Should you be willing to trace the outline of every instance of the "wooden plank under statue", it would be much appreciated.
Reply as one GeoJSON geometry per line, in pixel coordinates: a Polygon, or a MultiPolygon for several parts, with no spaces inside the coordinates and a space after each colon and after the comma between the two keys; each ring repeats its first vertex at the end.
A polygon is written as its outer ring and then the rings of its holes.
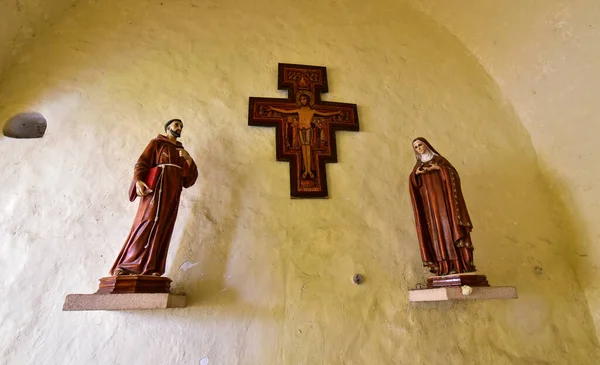
{"type": "Polygon", "coordinates": [[[409,294],[409,301],[428,301],[474,299],[511,299],[517,297],[516,287],[490,287],[486,276],[476,272],[473,254],[474,248],[471,238],[472,224],[463,195],[458,172],[450,162],[446,159],[424,138],[416,138],[411,142],[416,161],[410,176],[409,186],[421,256],[423,264],[434,276],[427,279],[427,289],[411,290],[409,294]]]}
{"type": "Polygon", "coordinates": [[[155,309],[185,306],[185,296],[170,293],[171,278],[163,277],[168,250],[177,215],[180,196],[183,188],[188,188],[194,184],[198,176],[198,170],[193,160],[178,139],[183,131],[183,122],[178,119],[171,119],[164,125],[165,135],[159,135],[149,143],[135,164],[134,175],[129,188],[129,199],[133,202],[136,198],[140,198],[138,210],[128,236],[110,271],[111,276],[100,279],[99,288],[95,294],[71,294],[66,297],[63,310],[108,310],[131,309],[155,309]]]}
{"type": "Polygon", "coordinates": [[[276,127],[276,160],[290,162],[290,184],[291,196],[295,198],[328,198],[326,171],[326,164],[337,162],[336,135],[337,130],[359,131],[359,122],[356,104],[350,104],[335,102],[325,102],[321,100],[321,93],[328,91],[326,67],[286,64],[279,64],[278,75],[278,90],[288,90],[288,99],[254,97],[250,97],[248,120],[250,126],[276,127]]]}

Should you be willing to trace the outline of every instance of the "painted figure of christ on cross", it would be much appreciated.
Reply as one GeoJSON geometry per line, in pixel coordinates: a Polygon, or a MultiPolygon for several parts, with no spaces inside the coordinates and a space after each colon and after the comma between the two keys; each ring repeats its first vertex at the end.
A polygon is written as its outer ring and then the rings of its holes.
{"type": "Polygon", "coordinates": [[[314,109],[310,105],[310,94],[306,91],[299,91],[298,96],[300,106],[295,109],[281,109],[270,106],[269,109],[284,114],[298,114],[299,116],[296,134],[292,139],[295,137],[300,141],[302,153],[302,159],[304,171],[301,178],[305,179],[308,175],[311,179],[315,177],[311,170],[312,164],[312,153],[311,148],[313,144],[313,118],[315,115],[320,116],[331,116],[341,114],[341,111],[332,112],[328,113],[324,112],[320,112],[314,109]]]}
{"type": "Polygon", "coordinates": [[[326,67],[285,64],[279,64],[279,90],[288,90],[288,99],[250,97],[249,107],[249,126],[276,126],[276,145],[277,161],[290,161],[290,174],[291,196],[297,198],[327,198],[328,194],[325,164],[337,161],[335,130],[359,131],[357,105],[342,103],[321,101],[320,93],[328,91],[326,67]]]}

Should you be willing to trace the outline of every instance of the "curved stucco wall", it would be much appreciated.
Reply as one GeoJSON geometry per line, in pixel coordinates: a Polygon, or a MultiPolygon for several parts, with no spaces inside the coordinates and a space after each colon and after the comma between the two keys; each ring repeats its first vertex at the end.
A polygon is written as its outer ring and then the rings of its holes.
{"type": "Polygon", "coordinates": [[[510,102],[530,134],[549,187],[558,199],[554,204],[563,233],[568,243],[567,252],[578,275],[579,282],[588,300],[598,336],[600,332],[600,227],[597,220],[600,215],[600,173],[597,137],[600,133],[600,107],[597,100],[600,90],[600,2],[593,0],[549,0],[542,3],[534,0],[483,1],[409,0],[416,7],[425,12],[458,37],[477,58],[498,84],[503,94],[510,102]]]}
{"type": "Polygon", "coordinates": [[[23,49],[24,61],[16,63],[0,86],[0,119],[29,108],[44,113],[50,124],[42,140],[0,139],[0,155],[7,156],[0,177],[1,218],[0,235],[0,288],[7,299],[0,306],[2,360],[10,364],[199,363],[205,357],[213,364],[419,364],[424,363],[497,364],[563,363],[593,364],[598,355],[586,302],[563,255],[567,243],[551,209],[554,199],[526,130],[484,69],[451,34],[406,6],[392,2],[374,5],[356,1],[340,6],[334,2],[170,2],[166,5],[137,1],[81,3],[23,49]],[[148,140],[160,132],[162,123],[175,115],[187,122],[182,140],[200,167],[201,175],[196,185],[184,193],[166,272],[189,297],[189,308],[165,311],[68,313],[60,311],[65,294],[93,292],[98,278],[106,274],[127,233],[136,208],[125,196],[134,162],[148,140]],[[476,263],[493,285],[517,285],[519,300],[417,304],[407,302],[407,291],[427,276],[420,263],[406,180],[415,160],[409,142],[418,135],[427,137],[458,169],[475,227],[476,263]],[[339,163],[328,166],[330,200],[290,200],[287,164],[275,161],[274,130],[247,127],[247,96],[284,96],[276,90],[277,61],[328,66],[331,93],[325,99],[358,103],[362,132],[338,134],[339,163]],[[351,283],[351,276],[359,271],[368,279],[361,287],[351,283]],[[198,264],[187,271],[179,269],[185,261],[198,264]]]}
{"type": "Polygon", "coordinates": [[[60,16],[63,11],[75,3],[78,0],[17,0],[15,1],[4,1],[0,2],[0,78],[18,53],[22,46],[32,39],[36,37],[37,32],[45,26],[47,21],[51,20],[56,16],[60,16]]]}

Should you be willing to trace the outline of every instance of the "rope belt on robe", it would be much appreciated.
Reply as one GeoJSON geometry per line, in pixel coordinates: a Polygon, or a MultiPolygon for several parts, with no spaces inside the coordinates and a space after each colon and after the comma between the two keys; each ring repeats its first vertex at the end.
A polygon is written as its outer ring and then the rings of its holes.
{"type": "MultiPolygon", "coordinates": [[[[158,199],[158,204],[155,217],[154,222],[149,235],[148,240],[144,248],[144,249],[148,248],[154,230],[159,218],[160,205],[161,201],[162,189],[163,175],[166,167],[175,167],[181,169],[181,167],[174,164],[167,163],[163,164],[160,164],[156,166],[161,167],[161,171],[159,176],[157,180],[157,186],[159,186],[158,199]]],[[[154,199],[156,195],[154,195],[151,202],[151,206],[154,203],[154,199]]]]}

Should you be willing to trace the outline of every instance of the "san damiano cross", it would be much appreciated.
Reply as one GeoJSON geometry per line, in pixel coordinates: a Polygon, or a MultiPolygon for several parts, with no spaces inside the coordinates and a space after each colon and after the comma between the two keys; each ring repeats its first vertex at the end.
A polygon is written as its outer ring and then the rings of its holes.
{"type": "Polygon", "coordinates": [[[327,198],[328,194],[325,164],[337,162],[336,138],[335,130],[359,131],[359,122],[356,104],[321,101],[321,93],[328,91],[326,67],[289,64],[279,64],[278,75],[278,90],[288,90],[288,99],[249,97],[249,126],[264,126],[276,128],[276,160],[290,162],[290,184],[291,196],[295,198],[327,198]]]}

